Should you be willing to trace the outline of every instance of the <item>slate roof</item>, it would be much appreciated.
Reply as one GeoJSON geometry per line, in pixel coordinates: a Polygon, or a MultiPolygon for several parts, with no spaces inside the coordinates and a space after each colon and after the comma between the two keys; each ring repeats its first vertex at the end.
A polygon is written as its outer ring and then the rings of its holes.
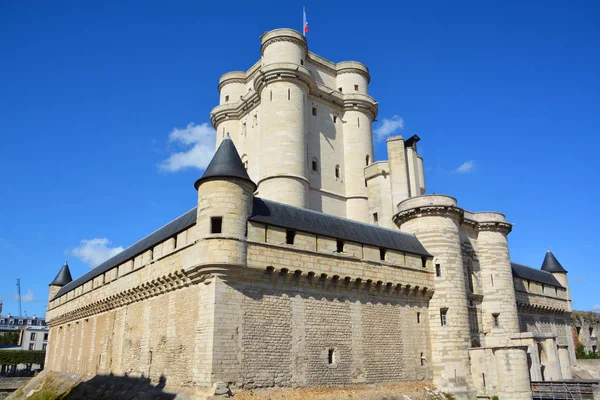
{"type": "Polygon", "coordinates": [[[61,288],[53,298],[57,298],[77,287],[108,271],[113,268],[134,257],[146,251],[161,242],[188,228],[196,223],[196,208],[192,209],[169,223],[103,263],[76,279],[61,288]]]}
{"type": "Polygon", "coordinates": [[[431,256],[419,241],[415,235],[410,234],[369,224],[358,222],[343,218],[306,209],[254,197],[252,214],[249,220],[316,234],[389,249],[402,251],[427,256],[431,256]]]}
{"type": "Polygon", "coordinates": [[[224,177],[232,177],[242,179],[253,183],[256,189],[256,186],[248,175],[235,146],[228,133],[227,135],[223,140],[205,171],[202,177],[195,182],[194,186],[197,190],[203,180],[204,181],[211,178],[224,177]]]}
{"type": "Polygon", "coordinates": [[[54,279],[50,284],[52,286],[64,286],[73,280],[67,263],[66,261],[54,279]]]}
{"type": "Polygon", "coordinates": [[[549,249],[545,256],[541,269],[544,271],[548,272],[552,272],[567,273],[567,272],[552,253],[549,249]]]}
{"type": "Polygon", "coordinates": [[[558,287],[563,287],[555,277],[549,272],[533,268],[512,262],[511,261],[512,272],[513,276],[532,281],[558,287]]]}
{"type": "MultiPolygon", "coordinates": [[[[419,241],[415,235],[350,220],[314,211],[254,197],[253,202],[253,210],[249,220],[282,227],[350,241],[395,250],[426,256],[431,256],[419,241]]],[[[85,274],[63,286],[52,299],[57,298],[100,275],[146,251],[161,242],[196,224],[197,207],[195,207],[161,228],[85,274]]]]}

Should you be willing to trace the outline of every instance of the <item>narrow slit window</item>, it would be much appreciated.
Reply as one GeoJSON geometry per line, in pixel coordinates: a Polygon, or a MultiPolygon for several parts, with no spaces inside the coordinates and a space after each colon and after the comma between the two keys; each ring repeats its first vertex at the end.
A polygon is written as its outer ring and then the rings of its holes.
{"type": "Polygon", "coordinates": [[[499,328],[499,314],[497,313],[493,314],[492,313],[493,320],[493,324],[494,328],[499,328]]]}
{"type": "Polygon", "coordinates": [[[301,66],[302,65],[304,65],[304,61],[302,58],[300,61],[301,66]]]}
{"type": "Polygon", "coordinates": [[[335,170],[335,177],[336,179],[340,179],[341,175],[340,170],[340,166],[338,165],[336,165],[335,170]]]}
{"type": "Polygon", "coordinates": [[[494,286],[494,281],[493,274],[490,275],[491,280],[491,284],[493,288],[494,286]]]}
{"type": "Polygon", "coordinates": [[[421,313],[419,312],[417,312],[417,323],[421,323],[421,313]]]}
{"type": "Polygon", "coordinates": [[[294,244],[296,233],[294,230],[287,230],[286,233],[286,243],[292,245],[294,244]]]}
{"type": "Polygon", "coordinates": [[[357,117],[357,127],[361,128],[360,127],[360,119],[361,118],[357,117]]]}
{"type": "Polygon", "coordinates": [[[386,261],[386,250],[385,248],[381,248],[379,249],[380,253],[380,260],[384,261],[385,259],[386,261]]]}
{"type": "Polygon", "coordinates": [[[270,94],[270,101],[272,101],[273,97],[273,93],[271,89],[270,94]]]}
{"type": "Polygon", "coordinates": [[[423,256],[421,258],[422,264],[422,268],[426,268],[427,266],[427,257],[423,256]]]}
{"type": "Polygon", "coordinates": [[[440,309],[440,320],[441,326],[446,326],[447,324],[447,309],[440,309]]]}
{"type": "Polygon", "coordinates": [[[313,171],[318,172],[318,161],[315,157],[314,159],[313,157],[311,165],[313,171]]]}
{"type": "Polygon", "coordinates": [[[214,234],[222,233],[222,217],[211,217],[211,233],[214,234]]]}
{"type": "Polygon", "coordinates": [[[228,102],[229,100],[229,95],[226,95],[225,97],[225,101],[228,102]]]}
{"type": "Polygon", "coordinates": [[[420,365],[423,366],[424,366],[424,357],[422,351],[420,354],[420,365]]]}
{"type": "Polygon", "coordinates": [[[291,100],[291,91],[292,90],[288,89],[288,100],[291,100]]]}
{"type": "Polygon", "coordinates": [[[345,241],[338,239],[336,243],[336,251],[339,253],[343,253],[344,251],[344,242],[345,241]]]}
{"type": "Polygon", "coordinates": [[[316,107],[312,107],[312,114],[313,116],[317,116],[317,109],[316,107]]]}
{"type": "Polygon", "coordinates": [[[436,277],[441,277],[441,266],[440,264],[436,264],[436,277]]]}
{"type": "Polygon", "coordinates": [[[337,123],[337,116],[334,115],[333,118],[333,122],[334,124],[337,123]]]}
{"type": "Polygon", "coordinates": [[[367,154],[365,158],[366,166],[368,166],[370,162],[370,156],[368,155],[367,154]]]}
{"type": "Polygon", "coordinates": [[[331,365],[335,363],[335,349],[330,349],[332,348],[328,349],[328,364],[331,365]]]}
{"type": "Polygon", "coordinates": [[[373,220],[374,224],[378,225],[378,213],[376,212],[374,213],[373,214],[373,220]]]}
{"type": "Polygon", "coordinates": [[[242,135],[245,135],[246,133],[246,123],[245,121],[242,125],[242,135]]]}

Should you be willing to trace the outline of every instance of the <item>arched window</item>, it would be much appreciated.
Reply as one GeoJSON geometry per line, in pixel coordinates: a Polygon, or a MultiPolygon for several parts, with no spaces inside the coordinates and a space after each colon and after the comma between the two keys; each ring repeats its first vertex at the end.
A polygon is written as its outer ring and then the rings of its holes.
{"type": "Polygon", "coordinates": [[[370,156],[368,155],[367,154],[365,158],[366,164],[366,166],[368,166],[370,162],[370,156]]]}
{"type": "Polygon", "coordinates": [[[311,166],[312,171],[318,172],[318,160],[315,156],[314,158],[313,156],[311,166]]]}
{"type": "Polygon", "coordinates": [[[341,179],[341,172],[340,167],[341,166],[337,165],[335,167],[335,178],[337,179],[341,179]]]}

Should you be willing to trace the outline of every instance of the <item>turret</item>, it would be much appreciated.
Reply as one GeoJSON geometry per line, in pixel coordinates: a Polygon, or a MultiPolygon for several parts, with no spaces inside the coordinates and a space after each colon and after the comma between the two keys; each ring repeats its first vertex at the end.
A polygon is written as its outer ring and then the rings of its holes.
{"type": "Polygon", "coordinates": [[[372,123],[378,112],[377,104],[372,97],[368,96],[368,85],[370,78],[368,68],[359,62],[347,61],[336,64],[337,75],[336,84],[343,94],[343,140],[345,171],[346,195],[347,199],[346,206],[346,218],[369,223],[368,198],[368,191],[365,180],[364,169],[374,161],[374,151],[372,133],[372,123]]]}
{"type": "Polygon", "coordinates": [[[305,38],[299,32],[289,29],[278,29],[265,34],[261,37],[262,66],[259,75],[254,82],[254,87],[260,98],[260,143],[261,155],[258,160],[260,175],[258,182],[258,194],[264,198],[304,208],[308,207],[308,195],[309,187],[307,159],[306,155],[308,138],[306,122],[307,116],[306,106],[310,86],[315,84],[312,75],[304,64],[308,52],[305,38]]]}
{"type": "Polygon", "coordinates": [[[435,292],[429,304],[429,321],[432,351],[433,383],[460,398],[472,397],[467,384],[470,379],[468,361],[469,357],[470,337],[469,319],[465,277],[467,272],[463,263],[460,234],[460,224],[465,212],[457,206],[456,198],[440,195],[428,195],[410,198],[401,202],[398,206],[398,214],[393,218],[401,231],[415,234],[428,251],[433,254],[436,267],[435,292]]]}
{"type": "Polygon", "coordinates": [[[49,302],[61,288],[73,280],[70,271],[67,261],[66,260],[64,264],[54,279],[49,285],[49,302]]]}
{"type": "Polygon", "coordinates": [[[195,187],[198,191],[197,236],[200,241],[200,250],[205,264],[224,264],[238,266],[246,264],[246,237],[247,220],[252,210],[253,194],[256,186],[247,173],[231,138],[228,134],[220,145],[202,177],[195,182],[195,187]]]}
{"type": "Polygon", "coordinates": [[[572,311],[569,286],[567,276],[568,271],[563,267],[550,250],[547,250],[541,269],[542,270],[551,273],[566,290],[566,294],[569,305],[569,311],[572,311]]]}

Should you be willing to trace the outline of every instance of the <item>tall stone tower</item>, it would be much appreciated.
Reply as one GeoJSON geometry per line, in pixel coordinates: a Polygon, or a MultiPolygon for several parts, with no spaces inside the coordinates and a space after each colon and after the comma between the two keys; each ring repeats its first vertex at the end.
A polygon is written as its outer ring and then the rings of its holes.
{"type": "Polygon", "coordinates": [[[265,33],[261,38],[261,59],[246,72],[235,71],[224,74],[219,81],[220,104],[211,111],[211,121],[217,132],[217,147],[228,132],[236,144],[242,161],[250,176],[257,184],[257,194],[263,198],[369,223],[368,192],[364,169],[373,162],[372,122],[378,113],[377,102],[368,95],[369,71],[363,64],[353,61],[334,63],[308,51],[306,38],[296,31],[289,29],[279,29],[265,33]]]}

